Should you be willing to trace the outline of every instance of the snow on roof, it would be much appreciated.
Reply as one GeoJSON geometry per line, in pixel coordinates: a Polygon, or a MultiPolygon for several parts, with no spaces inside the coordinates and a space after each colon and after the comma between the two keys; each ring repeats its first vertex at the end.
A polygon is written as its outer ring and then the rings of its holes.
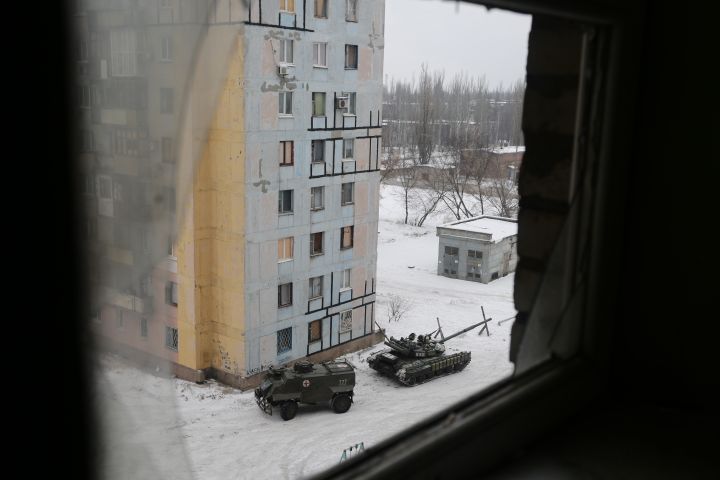
{"type": "Polygon", "coordinates": [[[503,217],[481,216],[471,218],[439,226],[441,228],[471,232],[490,234],[492,242],[498,242],[503,239],[517,234],[517,221],[513,219],[503,217]]]}
{"type": "Polygon", "coordinates": [[[492,152],[497,154],[520,153],[525,151],[525,146],[506,146],[502,147],[495,147],[489,150],[492,152]]]}

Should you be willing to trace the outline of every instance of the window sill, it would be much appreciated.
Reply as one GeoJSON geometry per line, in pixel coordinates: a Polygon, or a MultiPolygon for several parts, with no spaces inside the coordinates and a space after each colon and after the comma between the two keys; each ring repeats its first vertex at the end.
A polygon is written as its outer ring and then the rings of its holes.
{"type": "Polygon", "coordinates": [[[294,63],[290,63],[281,61],[277,63],[279,66],[288,67],[293,67],[293,69],[296,65],[294,63]]]}
{"type": "Polygon", "coordinates": [[[325,163],[324,159],[323,161],[315,162],[311,162],[311,165],[323,165],[325,163]]]}
{"type": "Polygon", "coordinates": [[[326,65],[315,65],[314,63],[313,68],[316,68],[328,70],[330,68],[326,65]]]}
{"type": "Polygon", "coordinates": [[[321,253],[311,253],[310,256],[312,258],[320,256],[323,256],[324,254],[324,252],[319,252],[321,253]]]}
{"type": "Polygon", "coordinates": [[[278,215],[281,216],[286,216],[293,215],[293,212],[291,211],[289,212],[279,212],[278,215]]]}
{"type": "Polygon", "coordinates": [[[324,209],[324,207],[319,207],[321,208],[311,208],[311,212],[316,212],[323,211],[324,209]]]}
{"type": "Polygon", "coordinates": [[[288,304],[286,305],[278,305],[278,308],[285,308],[293,306],[291,305],[293,304],[288,304]]]}
{"type": "Polygon", "coordinates": [[[343,157],[342,162],[353,162],[355,161],[354,158],[344,158],[343,157]]]}
{"type": "Polygon", "coordinates": [[[348,70],[357,70],[357,67],[345,67],[346,72],[348,70]]]}
{"type": "Polygon", "coordinates": [[[277,264],[284,263],[285,263],[293,261],[293,258],[288,258],[290,259],[284,259],[278,260],[277,264]]]}
{"type": "Polygon", "coordinates": [[[342,251],[349,250],[353,248],[353,246],[348,246],[350,247],[341,247],[340,250],[342,251]]]}
{"type": "Polygon", "coordinates": [[[280,163],[279,166],[281,167],[290,166],[294,166],[294,163],[280,163]]]}
{"type": "Polygon", "coordinates": [[[278,116],[280,118],[292,118],[294,117],[293,114],[289,114],[279,113],[278,116]]]}
{"type": "Polygon", "coordinates": [[[354,205],[354,202],[350,202],[346,203],[341,203],[341,206],[345,206],[354,205]]]}
{"type": "Polygon", "coordinates": [[[358,116],[354,113],[342,113],[343,117],[355,117],[358,116]]]}
{"type": "Polygon", "coordinates": [[[358,23],[358,20],[356,19],[350,19],[346,18],[345,21],[347,22],[354,23],[358,23]]]}
{"type": "Polygon", "coordinates": [[[352,289],[352,287],[344,287],[339,289],[339,292],[344,292],[353,290],[352,289]]]}

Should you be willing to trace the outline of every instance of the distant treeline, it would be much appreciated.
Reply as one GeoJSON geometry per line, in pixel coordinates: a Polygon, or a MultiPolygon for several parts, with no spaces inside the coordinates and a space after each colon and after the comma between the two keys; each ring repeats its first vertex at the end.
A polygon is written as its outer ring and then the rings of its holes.
{"type": "Polygon", "coordinates": [[[430,71],[426,65],[422,65],[418,76],[410,81],[392,81],[384,85],[383,118],[385,125],[383,129],[383,145],[387,152],[397,149],[410,150],[419,157],[421,163],[427,163],[434,150],[449,151],[461,149],[473,149],[512,145],[524,145],[521,125],[525,80],[519,80],[508,87],[488,88],[485,77],[471,77],[461,72],[448,80],[443,71],[430,71]]]}

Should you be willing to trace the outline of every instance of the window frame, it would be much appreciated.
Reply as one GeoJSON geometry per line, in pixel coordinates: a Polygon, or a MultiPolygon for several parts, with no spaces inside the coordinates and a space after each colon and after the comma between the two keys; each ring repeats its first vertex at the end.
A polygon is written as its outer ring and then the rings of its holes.
{"type": "Polygon", "coordinates": [[[349,309],[339,312],[338,330],[339,334],[348,333],[352,331],[353,315],[353,309],[349,309]],[[343,329],[343,323],[346,323],[347,328],[343,329]]]}
{"type": "Polygon", "coordinates": [[[341,227],[340,242],[340,250],[345,250],[352,249],[354,245],[354,224],[349,226],[341,227]],[[349,245],[345,245],[344,241],[345,237],[346,229],[349,229],[350,235],[350,241],[349,245]]]}
{"type": "Polygon", "coordinates": [[[294,141],[290,140],[284,140],[279,142],[280,146],[280,159],[279,166],[283,167],[284,166],[294,166],[294,141]],[[287,159],[287,151],[288,145],[289,143],[290,155],[290,159],[288,163],[287,159]]]}
{"type": "Polygon", "coordinates": [[[290,189],[284,190],[279,190],[279,194],[278,201],[279,199],[278,208],[278,215],[290,215],[294,213],[294,190],[290,189]],[[289,191],[289,209],[285,209],[286,205],[285,204],[285,193],[289,191]]]}
{"type": "Polygon", "coordinates": [[[173,46],[172,37],[168,35],[161,36],[161,44],[160,61],[165,63],[173,61],[173,46]]]}
{"type": "Polygon", "coordinates": [[[324,250],[325,243],[324,238],[324,231],[322,232],[314,232],[310,234],[310,256],[313,257],[317,256],[324,255],[325,251],[324,250]],[[315,250],[316,244],[316,238],[320,238],[320,243],[321,243],[319,251],[315,250]]]}
{"type": "Polygon", "coordinates": [[[312,118],[320,118],[327,117],[327,92],[312,92],[311,102],[312,118]],[[322,99],[322,114],[318,115],[316,112],[320,110],[317,104],[316,95],[318,99],[322,99]]]}
{"type": "Polygon", "coordinates": [[[359,50],[358,45],[349,44],[345,44],[345,60],[344,65],[345,63],[344,70],[357,70],[359,62],[359,50]],[[354,52],[354,65],[349,61],[350,57],[349,52],[354,52]]]}
{"type": "Polygon", "coordinates": [[[341,184],[341,206],[351,205],[354,204],[354,188],[355,182],[347,182],[341,184]],[[349,201],[346,201],[345,197],[346,191],[346,186],[349,185],[350,197],[349,201]]]}
{"type": "Polygon", "coordinates": [[[344,138],[343,142],[342,161],[354,161],[354,138],[344,138]],[[350,156],[348,156],[348,149],[350,156]],[[350,146],[349,150],[348,145],[350,146]]]}
{"type": "Polygon", "coordinates": [[[291,237],[285,237],[278,239],[278,259],[277,263],[281,263],[294,260],[294,237],[290,236],[291,237]],[[285,256],[287,255],[289,249],[289,256],[285,256]],[[281,256],[281,249],[283,257],[281,256]]]}
{"type": "Polygon", "coordinates": [[[279,101],[278,108],[279,106],[278,115],[281,117],[293,117],[293,90],[280,90],[278,93],[278,97],[279,101]],[[289,113],[287,110],[289,105],[289,113]]]}
{"type": "Polygon", "coordinates": [[[320,164],[325,163],[325,140],[320,139],[318,140],[311,140],[311,164],[320,164]],[[317,151],[321,152],[320,156],[323,157],[319,160],[316,159],[317,155],[316,154],[317,151]],[[322,148],[316,148],[319,144],[322,148]]]}
{"type": "Polygon", "coordinates": [[[313,68],[321,68],[326,69],[328,68],[327,55],[327,50],[328,42],[313,42],[313,68]],[[322,50],[323,54],[322,55],[324,63],[319,63],[321,59],[321,46],[323,47],[322,50]]]}
{"type": "Polygon", "coordinates": [[[346,96],[348,99],[348,108],[347,112],[343,112],[343,115],[348,116],[353,116],[353,117],[357,116],[357,92],[342,92],[342,96],[346,96]]]}
{"type": "Polygon", "coordinates": [[[276,348],[276,356],[292,351],[293,337],[292,327],[286,327],[288,328],[281,329],[276,332],[276,341],[277,339],[276,348]],[[281,349],[281,340],[287,339],[286,345],[285,347],[281,349]]]}
{"type": "Polygon", "coordinates": [[[165,347],[172,351],[178,352],[179,348],[179,333],[177,328],[165,324],[165,347]]]}
{"type": "Polygon", "coordinates": [[[340,285],[339,289],[342,293],[342,291],[352,290],[351,283],[352,268],[348,268],[341,271],[340,285]]]}
{"type": "Polygon", "coordinates": [[[329,5],[328,7],[329,0],[315,0],[314,3],[314,18],[321,19],[327,19],[328,17],[328,11],[329,5]],[[324,7],[324,15],[318,15],[318,3],[321,1],[324,7]]]}
{"type": "Polygon", "coordinates": [[[296,7],[295,0],[279,0],[279,12],[286,13],[295,14],[296,12],[296,7]],[[290,9],[289,5],[292,5],[292,9],[290,9]]]}
{"type": "Polygon", "coordinates": [[[322,340],[322,319],[318,319],[310,322],[308,322],[308,344],[318,342],[322,340]],[[315,331],[316,329],[317,334],[315,337],[313,334],[313,330],[316,325],[315,331]]]}
{"type": "Polygon", "coordinates": [[[310,210],[313,211],[319,211],[324,210],[324,200],[325,186],[317,186],[315,187],[311,187],[311,192],[310,197],[311,195],[310,210]],[[316,197],[315,192],[319,192],[320,204],[319,206],[315,204],[315,199],[316,197]]]}
{"type": "Polygon", "coordinates": [[[293,282],[287,282],[289,283],[278,284],[278,298],[277,307],[278,309],[283,308],[291,307],[293,304],[293,282]],[[287,290],[288,303],[282,303],[283,299],[283,287],[287,290]]]}
{"type": "Polygon", "coordinates": [[[289,38],[283,38],[279,39],[278,54],[278,61],[280,65],[294,66],[294,40],[289,38]]]}
{"type": "Polygon", "coordinates": [[[358,0],[346,0],[346,4],[345,21],[349,22],[358,23],[358,0]],[[351,7],[352,4],[352,9],[351,7]]]}
{"type": "Polygon", "coordinates": [[[318,276],[309,278],[309,282],[308,299],[311,300],[317,299],[323,297],[324,281],[324,275],[320,275],[318,276]],[[312,281],[319,280],[319,293],[314,295],[313,292],[315,289],[312,281]]]}

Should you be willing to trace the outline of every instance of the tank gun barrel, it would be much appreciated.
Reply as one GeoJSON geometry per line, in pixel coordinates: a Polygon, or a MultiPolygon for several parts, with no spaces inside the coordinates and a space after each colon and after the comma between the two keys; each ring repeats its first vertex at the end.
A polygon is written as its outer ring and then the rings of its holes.
{"type": "Polygon", "coordinates": [[[466,328],[448,336],[437,342],[443,344],[447,341],[461,334],[471,330],[485,323],[488,320],[484,320],[480,322],[472,325],[466,328]]]}

